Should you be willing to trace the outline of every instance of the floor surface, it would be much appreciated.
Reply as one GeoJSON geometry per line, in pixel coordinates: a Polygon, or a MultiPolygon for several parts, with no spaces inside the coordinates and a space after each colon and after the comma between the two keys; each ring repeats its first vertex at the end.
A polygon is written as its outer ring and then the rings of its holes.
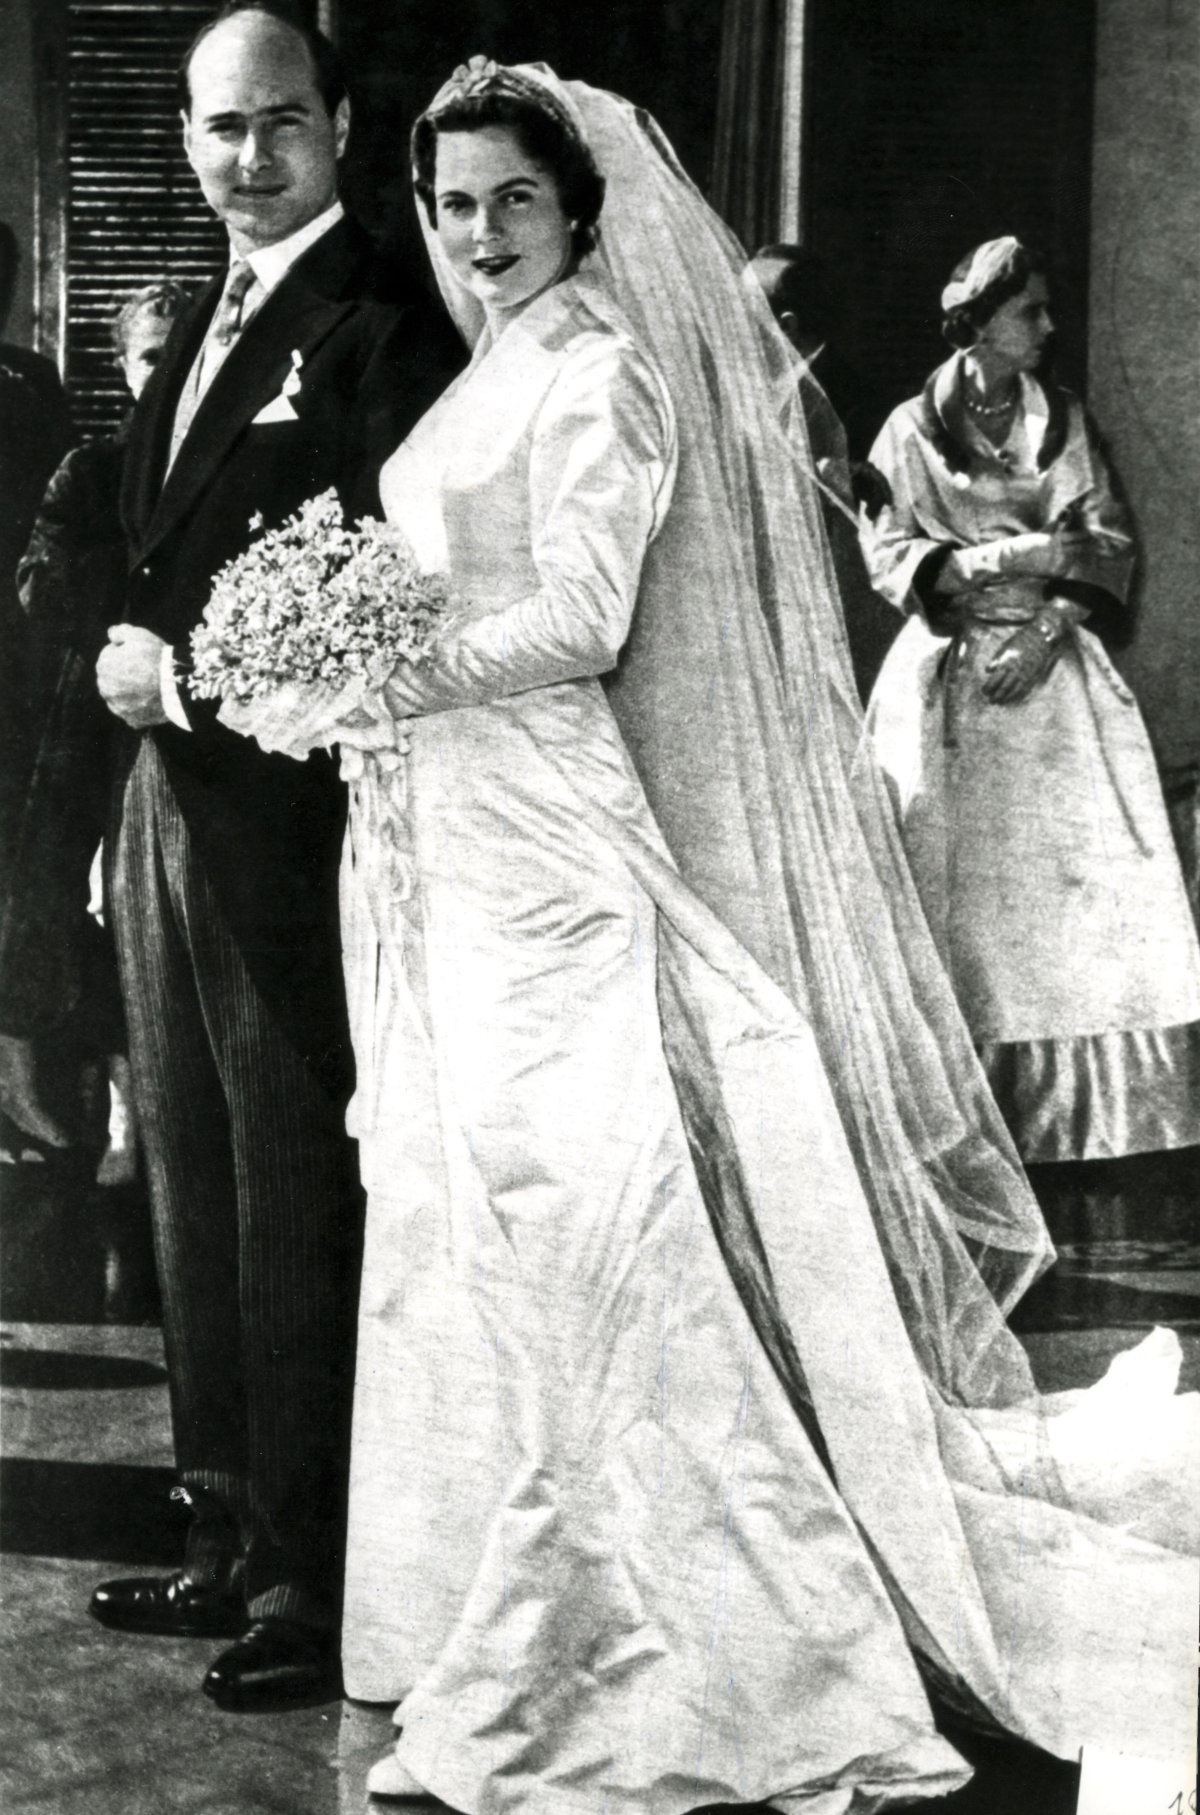
{"type": "MultiPolygon", "coordinates": [[[[215,1647],[206,1641],[136,1638],[104,1631],[85,1616],[89,1591],[103,1576],[171,1567],[181,1557],[182,1516],[170,1500],[172,1458],[156,1293],[145,1209],[137,1192],[105,1193],[91,1188],[80,1160],[0,1167],[0,1372],[3,1460],[0,1476],[0,1636],[4,1666],[0,1710],[0,1809],[59,1815],[161,1815],[174,1810],[233,1815],[364,1815],[366,1770],[388,1744],[391,1711],[338,1702],[277,1715],[239,1716],[220,1713],[197,1690],[215,1647]]],[[[1099,1377],[1111,1357],[1157,1321],[1179,1329],[1186,1351],[1186,1384],[1200,1387],[1200,1158],[1195,1153],[1098,1170],[1055,1168],[1037,1181],[1060,1252],[1060,1264],[1021,1306],[1017,1321],[1043,1388],[1085,1384],[1099,1377]]],[[[975,1780],[958,1796],[922,1806],[945,1815],[1074,1815],[1078,1771],[1019,1746],[951,1733],[978,1768],[975,1780]]]]}

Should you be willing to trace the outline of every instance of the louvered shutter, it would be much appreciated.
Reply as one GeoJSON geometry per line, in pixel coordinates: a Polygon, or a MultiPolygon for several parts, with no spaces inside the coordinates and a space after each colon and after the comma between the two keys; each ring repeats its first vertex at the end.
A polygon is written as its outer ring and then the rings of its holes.
{"type": "Polygon", "coordinates": [[[208,209],[182,151],[174,78],[181,54],[214,9],[209,0],[67,0],[67,117],[66,379],[77,429],[85,439],[111,431],[126,411],[129,398],[112,358],[108,326],[117,307],[134,289],[167,275],[196,283],[205,282],[227,257],[226,236],[208,209]]]}

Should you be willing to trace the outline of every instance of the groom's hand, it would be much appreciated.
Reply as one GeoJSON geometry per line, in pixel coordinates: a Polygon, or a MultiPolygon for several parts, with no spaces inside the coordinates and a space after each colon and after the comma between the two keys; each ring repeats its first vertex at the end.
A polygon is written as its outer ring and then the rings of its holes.
{"type": "Polygon", "coordinates": [[[100,694],[111,711],[131,727],[140,729],[168,721],[162,698],[161,675],[162,652],[166,646],[163,640],[145,628],[123,624],[108,629],[109,645],[101,652],[97,665],[97,677],[100,694]]]}

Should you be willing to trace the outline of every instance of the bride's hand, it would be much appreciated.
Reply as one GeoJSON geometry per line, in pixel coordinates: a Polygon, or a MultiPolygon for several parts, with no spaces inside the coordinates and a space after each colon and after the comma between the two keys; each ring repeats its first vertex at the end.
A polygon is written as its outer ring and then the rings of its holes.
{"type": "Polygon", "coordinates": [[[392,715],[381,693],[370,693],[363,698],[357,710],[338,726],[333,740],[338,744],[343,780],[356,781],[363,773],[368,759],[373,760],[385,773],[395,770],[409,747],[410,738],[406,726],[392,715]]]}

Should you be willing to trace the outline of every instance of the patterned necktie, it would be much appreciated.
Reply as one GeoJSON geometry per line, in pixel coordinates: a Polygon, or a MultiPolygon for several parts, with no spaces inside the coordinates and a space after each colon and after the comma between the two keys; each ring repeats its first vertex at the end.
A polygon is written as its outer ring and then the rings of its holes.
{"type": "Polygon", "coordinates": [[[242,323],[242,310],[248,292],[256,281],[254,272],[247,262],[235,261],[231,266],[224,291],[210,331],[210,338],[219,346],[227,348],[240,330],[242,323]]]}
{"type": "Polygon", "coordinates": [[[230,351],[231,346],[241,329],[244,304],[248,293],[257,280],[252,268],[244,261],[233,261],[222,296],[204,341],[180,398],[175,417],[167,466],[169,470],[188,431],[204,394],[230,351]]]}

